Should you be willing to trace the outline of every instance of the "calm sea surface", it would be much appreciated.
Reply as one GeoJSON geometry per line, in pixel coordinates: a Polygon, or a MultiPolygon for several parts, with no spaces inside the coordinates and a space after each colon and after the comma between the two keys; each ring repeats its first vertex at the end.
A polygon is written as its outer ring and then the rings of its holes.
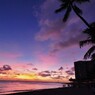
{"type": "Polygon", "coordinates": [[[11,93],[22,92],[32,90],[42,89],[55,88],[62,87],[62,84],[60,83],[40,83],[36,82],[38,83],[34,82],[19,82],[5,81],[0,81],[0,95],[8,94],[11,93]]]}

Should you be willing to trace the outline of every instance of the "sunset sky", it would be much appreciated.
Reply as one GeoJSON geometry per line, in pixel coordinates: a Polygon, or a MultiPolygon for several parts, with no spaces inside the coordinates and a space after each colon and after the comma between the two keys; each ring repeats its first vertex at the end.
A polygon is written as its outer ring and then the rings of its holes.
{"type": "MultiPolygon", "coordinates": [[[[86,46],[80,49],[79,45],[79,41],[85,39],[86,37],[81,31],[86,28],[87,28],[83,22],[79,19],[73,11],[70,17],[66,23],[63,23],[62,20],[64,13],[55,14],[54,10],[55,11],[58,7],[59,8],[60,3],[56,0],[0,0],[0,79],[5,80],[23,80],[23,79],[35,81],[45,81],[50,82],[48,81],[57,82],[62,82],[67,81],[70,77],[74,77],[74,68],[73,64],[74,62],[79,60],[83,60],[83,56],[87,50],[88,50],[89,46],[86,46]]],[[[90,0],[92,1],[81,5],[82,6],[78,5],[83,11],[83,17],[90,23],[95,21],[95,0],[90,0]]]]}

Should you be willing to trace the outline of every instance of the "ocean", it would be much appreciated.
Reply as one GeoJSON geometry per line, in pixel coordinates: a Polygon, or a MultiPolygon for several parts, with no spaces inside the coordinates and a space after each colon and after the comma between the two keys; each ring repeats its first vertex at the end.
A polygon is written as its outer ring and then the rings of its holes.
{"type": "Polygon", "coordinates": [[[25,82],[21,81],[23,82],[19,82],[15,81],[17,82],[13,81],[0,81],[0,95],[6,95],[7,94],[21,92],[28,91],[32,90],[30,91],[34,90],[43,89],[54,88],[58,88],[64,86],[60,83],[49,83],[35,82],[25,82]]]}

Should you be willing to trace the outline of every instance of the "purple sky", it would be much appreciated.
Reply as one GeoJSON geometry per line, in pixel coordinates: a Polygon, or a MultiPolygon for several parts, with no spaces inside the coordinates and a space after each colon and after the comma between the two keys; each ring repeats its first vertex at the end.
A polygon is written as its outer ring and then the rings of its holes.
{"type": "MultiPolygon", "coordinates": [[[[55,14],[54,11],[58,8],[59,8],[60,3],[56,0],[0,0],[0,64],[1,66],[7,64],[11,66],[16,66],[18,67],[14,69],[20,69],[24,67],[25,65],[25,69],[30,68],[36,68],[40,71],[49,70],[57,70],[62,66],[66,71],[66,68],[72,69],[74,61],[83,60],[83,56],[87,50],[88,50],[89,46],[83,47],[81,50],[79,47],[79,41],[85,39],[86,37],[81,31],[86,28],[87,28],[83,22],[78,18],[74,12],[73,11],[70,17],[66,23],[63,23],[62,20],[64,13],[55,14]]],[[[90,23],[95,21],[95,11],[94,13],[95,7],[95,1],[91,0],[91,1],[92,2],[83,4],[79,7],[83,10],[83,17],[90,23]]]]}

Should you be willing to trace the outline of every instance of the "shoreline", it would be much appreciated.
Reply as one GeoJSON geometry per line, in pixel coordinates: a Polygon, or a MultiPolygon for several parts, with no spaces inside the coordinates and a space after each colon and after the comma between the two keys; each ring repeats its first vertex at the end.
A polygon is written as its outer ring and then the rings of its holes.
{"type": "Polygon", "coordinates": [[[5,95],[95,95],[95,94],[92,89],[86,87],[78,88],[68,87],[64,87],[66,88],[58,88],[46,89],[38,90],[28,91],[16,93],[8,94],[5,95]]]}

